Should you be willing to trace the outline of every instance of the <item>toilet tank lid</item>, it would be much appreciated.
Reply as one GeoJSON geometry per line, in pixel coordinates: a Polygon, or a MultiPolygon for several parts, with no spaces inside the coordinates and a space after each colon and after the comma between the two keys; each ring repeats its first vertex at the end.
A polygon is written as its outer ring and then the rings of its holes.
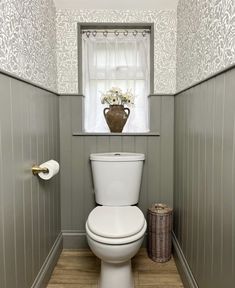
{"type": "Polygon", "coordinates": [[[145,223],[145,219],[143,214],[139,208],[135,206],[123,206],[119,207],[107,206],[99,206],[92,210],[88,217],[87,224],[89,228],[93,233],[102,237],[113,238],[119,238],[128,237],[137,234],[143,227],[145,223]]]}
{"type": "Polygon", "coordinates": [[[109,162],[122,162],[129,161],[127,162],[134,161],[142,161],[145,159],[145,155],[141,153],[136,153],[118,152],[110,152],[108,153],[96,153],[90,154],[90,160],[109,162]]]}

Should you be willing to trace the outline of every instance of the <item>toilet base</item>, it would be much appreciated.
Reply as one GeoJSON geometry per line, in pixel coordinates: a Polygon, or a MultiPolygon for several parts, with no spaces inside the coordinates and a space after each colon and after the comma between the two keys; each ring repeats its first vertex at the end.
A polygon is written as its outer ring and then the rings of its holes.
{"type": "Polygon", "coordinates": [[[110,263],[102,261],[101,262],[101,271],[99,284],[98,288],[134,288],[134,283],[131,265],[131,260],[121,263],[110,263]]]}

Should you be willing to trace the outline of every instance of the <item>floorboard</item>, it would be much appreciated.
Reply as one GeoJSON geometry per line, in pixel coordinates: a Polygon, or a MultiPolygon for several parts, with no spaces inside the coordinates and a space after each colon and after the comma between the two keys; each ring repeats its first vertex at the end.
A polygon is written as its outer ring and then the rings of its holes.
{"type": "MultiPolygon", "coordinates": [[[[92,254],[92,252],[88,250],[63,250],[49,282],[47,288],[98,288],[98,283],[100,267],[100,260],[92,254]]],[[[146,249],[141,249],[137,255],[132,259],[132,263],[135,283],[135,288],[176,288],[183,287],[183,285],[178,272],[173,258],[169,261],[165,263],[157,263],[148,258],[146,251],[146,249]]]]}

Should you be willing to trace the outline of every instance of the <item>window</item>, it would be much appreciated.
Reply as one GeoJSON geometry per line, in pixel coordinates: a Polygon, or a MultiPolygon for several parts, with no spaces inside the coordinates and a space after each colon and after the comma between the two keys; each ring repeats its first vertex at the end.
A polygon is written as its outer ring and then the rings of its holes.
{"type": "Polygon", "coordinates": [[[83,30],[82,37],[82,45],[83,93],[85,97],[84,108],[85,112],[84,125],[85,132],[108,132],[109,130],[103,115],[103,110],[106,106],[101,103],[101,95],[113,87],[118,87],[124,92],[128,90],[135,96],[134,105],[130,107],[131,113],[125,126],[123,132],[149,132],[149,119],[148,98],[150,91],[150,33],[146,30],[134,29],[122,30],[83,30]]]}

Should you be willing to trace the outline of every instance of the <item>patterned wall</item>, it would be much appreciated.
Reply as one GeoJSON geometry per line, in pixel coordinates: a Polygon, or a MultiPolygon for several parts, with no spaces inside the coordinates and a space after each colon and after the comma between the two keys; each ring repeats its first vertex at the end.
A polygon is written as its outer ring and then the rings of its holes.
{"type": "Polygon", "coordinates": [[[108,22],[131,23],[138,22],[155,23],[154,58],[155,63],[154,76],[154,93],[174,93],[176,86],[176,11],[172,10],[167,11],[155,10],[78,10],[57,10],[57,57],[58,83],[58,89],[59,93],[66,93],[70,94],[74,93],[78,93],[78,72],[77,49],[77,22],[108,22]]]}
{"type": "Polygon", "coordinates": [[[187,87],[198,81],[202,80],[211,75],[235,63],[235,0],[202,0],[198,1],[192,0],[180,0],[178,5],[177,18],[178,27],[177,36],[177,91],[178,91],[187,87]]]}
{"type": "Polygon", "coordinates": [[[55,8],[53,0],[42,0],[38,1],[24,0],[4,0],[0,2],[0,69],[14,74],[25,79],[53,90],[57,90],[57,78],[56,63],[55,48],[56,44],[55,21],[55,8]]]}
{"type": "Polygon", "coordinates": [[[154,93],[173,93],[189,86],[235,63],[235,0],[202,0],[198,1],[190,0],[179,0],[178,11],[168,10],[170,11],[148,10],[58,10],[55,28],[55,8],[52,0],[31,1],[27,0],[5,0],[0,2],[0,69],[9,72],[52,90],[57,90],[57,70],[58,68],[58,89],[60,93],[78,93],[77,38],[77,22],[147,22],[155,24],[155,41],[154,52],[155,62],[154,93]],[[176,67],[176,22],[178,23],[177,32],[177,70],[176,67]],[[55,51],[57,40],[57,67],[55,51]],[[57,39],[55,33],[57,27],[57,39]]]}

